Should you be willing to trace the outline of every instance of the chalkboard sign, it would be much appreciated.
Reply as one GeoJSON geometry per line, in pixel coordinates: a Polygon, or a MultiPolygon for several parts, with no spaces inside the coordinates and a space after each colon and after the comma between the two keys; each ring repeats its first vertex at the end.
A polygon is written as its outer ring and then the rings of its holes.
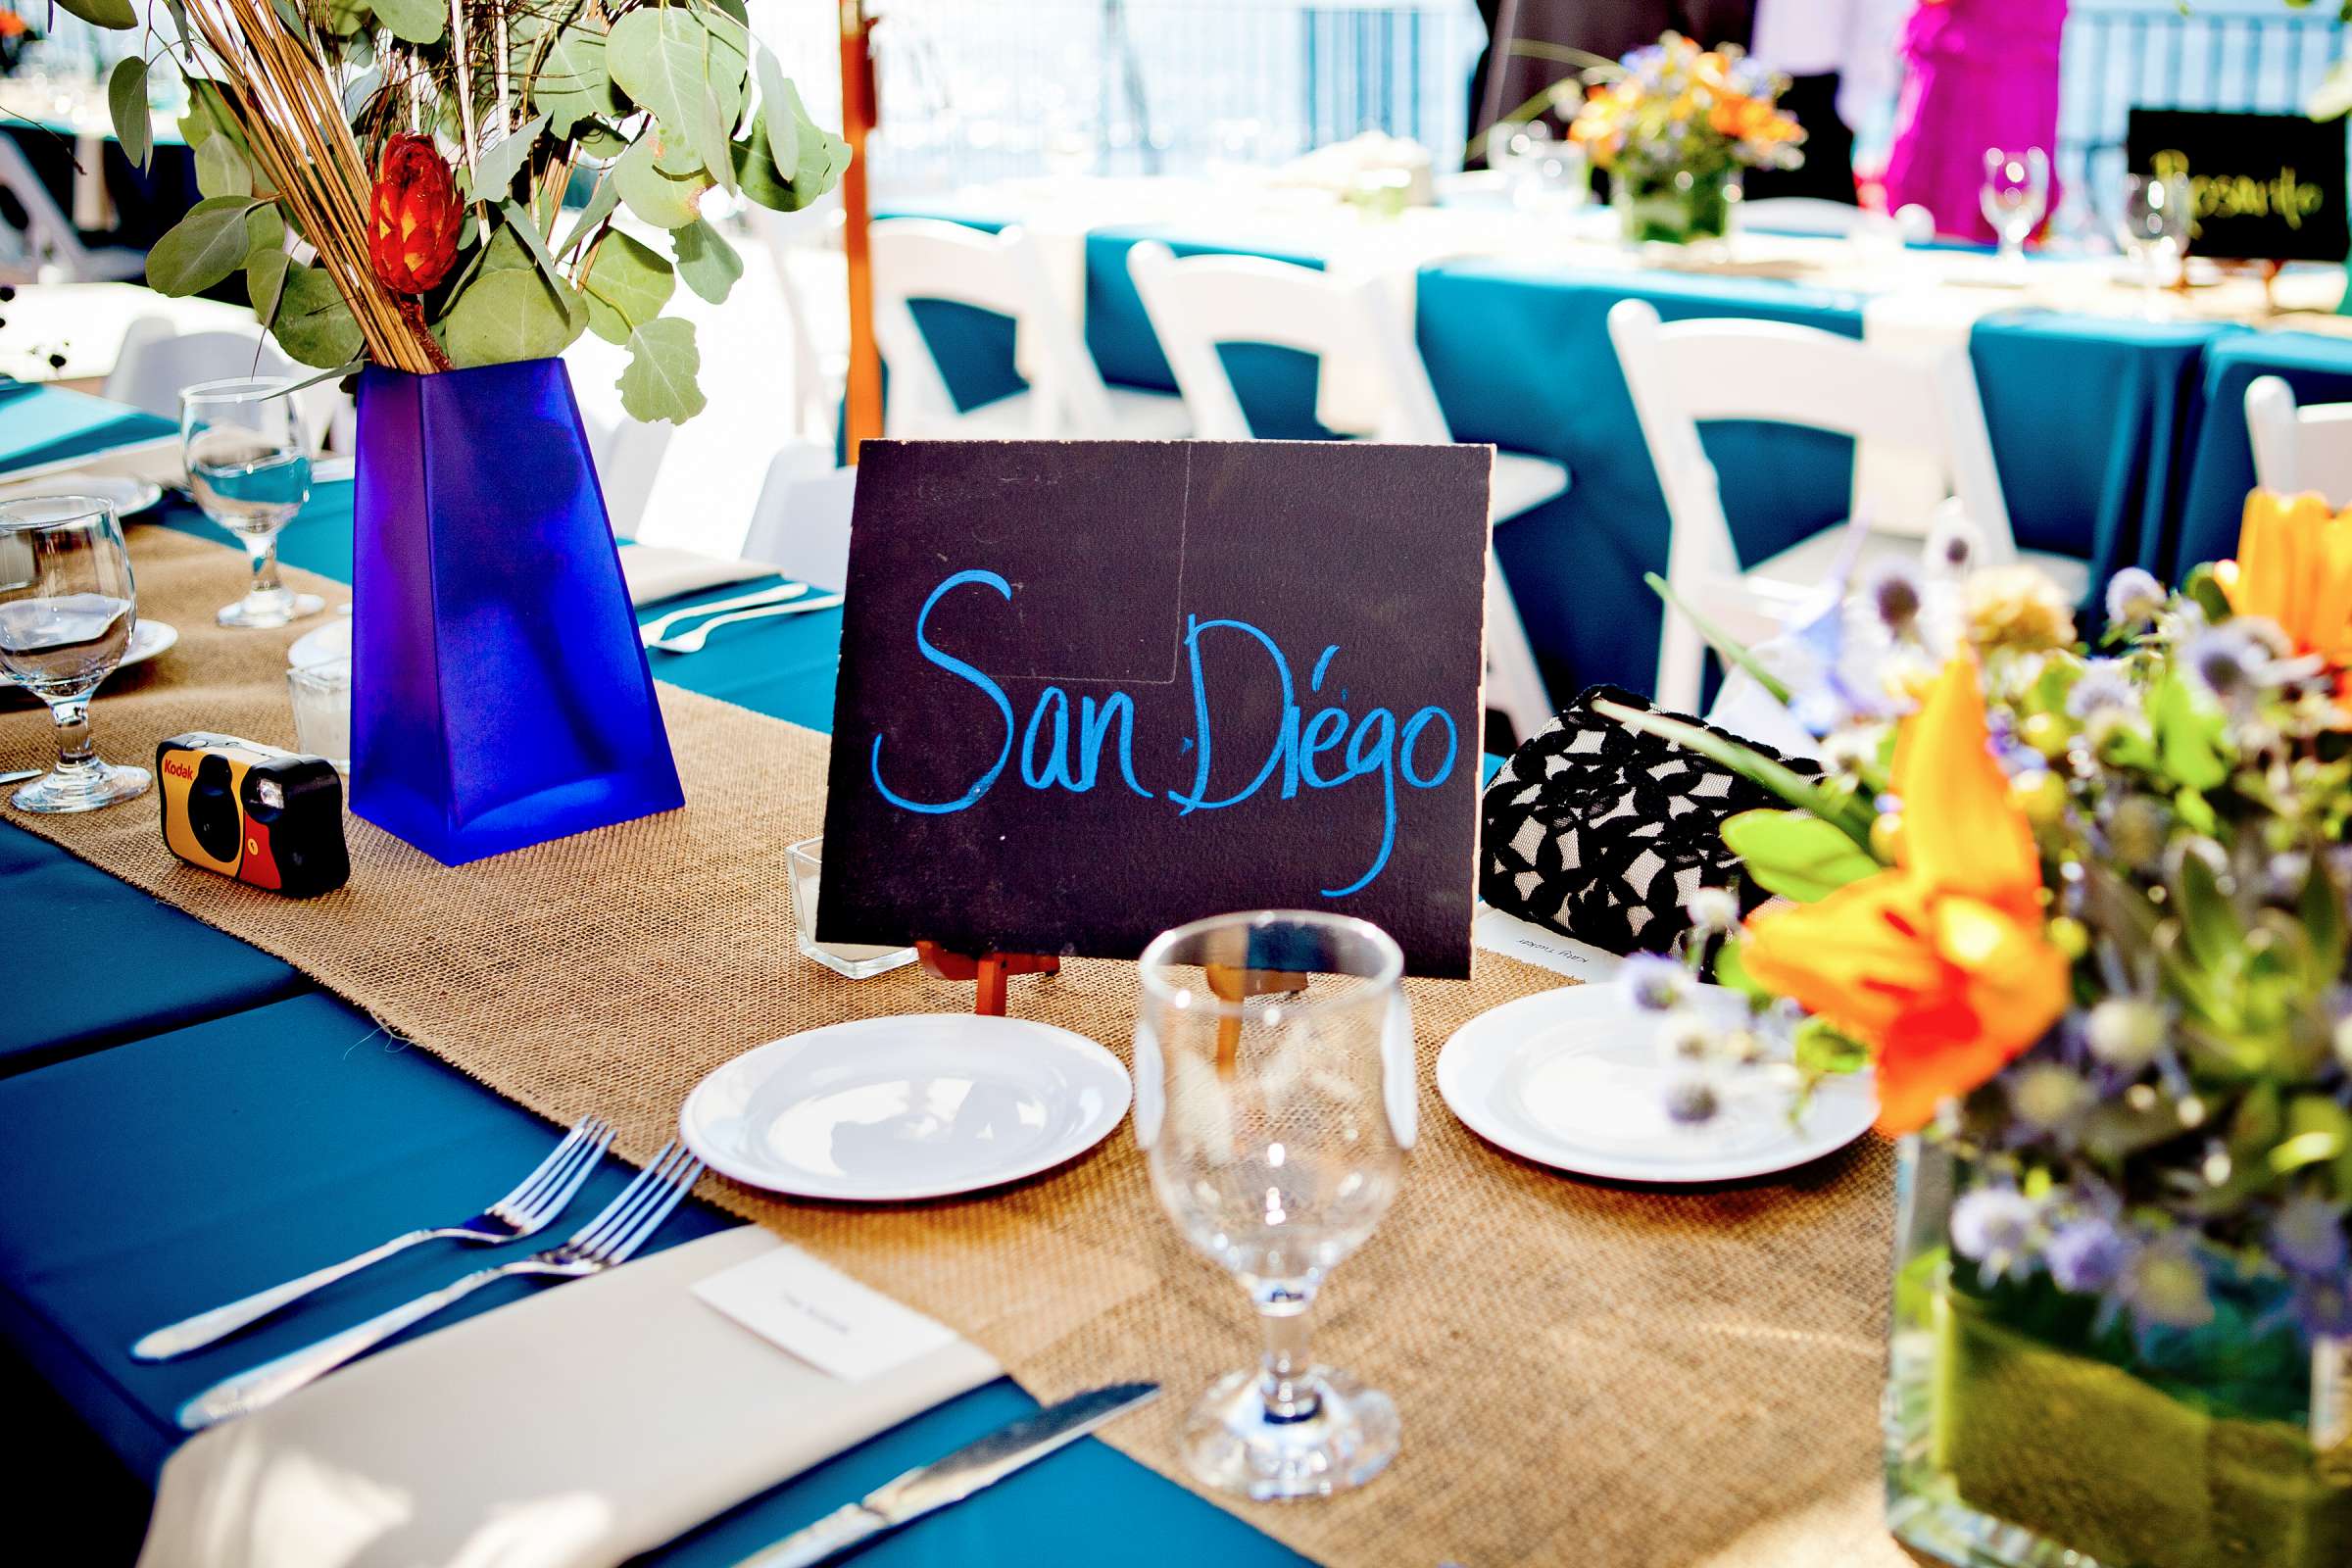
{"type": "Polygon", "coordinates": [[[2187,254],[2219,259],[2343,262],[2352,244],[2346,218],[2346,132],[2342,122],[2315,122],[2305,117],[2134,108],[2129,113],[2127,162],[2133,172],[2186,173],[2192,185],[2194,221],[2187,254]]]}
{"type": "Polygon", "coordinates": [[[866,442],[857,488],[825,828],[818,938],[852,944],[932,940],[953,951],[1133,956],[1162,928],[1217,912],[1312,907],[1367,917],[1396,938],[1414,973],[1468,974],[1480,753],[1483,593],[1492,449],[1343,443],[866,442]]]}

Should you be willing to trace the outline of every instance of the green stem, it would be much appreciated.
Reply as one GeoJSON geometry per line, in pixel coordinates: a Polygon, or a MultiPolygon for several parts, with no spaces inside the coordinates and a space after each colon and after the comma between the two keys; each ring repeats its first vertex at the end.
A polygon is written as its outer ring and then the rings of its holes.
{"type": "Polygon", "coordinates": [[[1856,801],[1838,801],[1787,766],[1692,723],[1605,700],[1593,701],[1592,710],[1638,731],[1659,736],[1716,761],[1841,831],[1867,852],[1869,848],[1870,821],[1855,809],[1856,801]]]}
{"type": "Polygon", "coordinates": [[[1686,616],[1719,658],[1746,672],[1778,703],[1787,706],[1794,699],[1791,689],[1757,662],[1749,651],[1733,639],[1715,623],[1682,599],[1662,576],[1645,572],[1643,580],[1670,608],[1686,616]]]}

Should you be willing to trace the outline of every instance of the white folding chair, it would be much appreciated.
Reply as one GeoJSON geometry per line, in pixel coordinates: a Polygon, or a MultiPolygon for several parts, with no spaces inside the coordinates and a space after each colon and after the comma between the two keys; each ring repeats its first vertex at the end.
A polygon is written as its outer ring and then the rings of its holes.
{"type": "MultiPolygon", "coordinates": [[[[1930,457],[1939,463],[1984,565],[2019,560],[1972,368],[1963,345],[1932,358],[1916,358],[1815,328],[1750,319],[1702,319],[1664,324],[1648,302],[1628,299],[1612,307],[1607,322],[1665,498],[1671,526],[1667,578],[1679,596],[1742,642],[1767,638],[1812,601],[1848,547],[1847,527],[1829,527],[1752,567],[1742,565],[1723,509],[1719,475],[1701,447],[1700,420],[1754,420],[1826,430],[1930,457]]],[[[1661,639],[1656,697],[1668,710],[1696,711],[1706,652],[1698,629],[1684,615],[1668,612],[1661,639]]],[[[1860,543],[1859,564],[1920,550],[1928,518],[1911,531],[1873,528],[1860,543]]],[[[2088,564],[2069,557],[2025,553],[2074,600],[2088,592],[2088,564]]]]}
{"type": "MultiPolygon", "coordinates": [[[[1392,443],[1446,444],[1453,440],[1421,357],[1377,278],[1347,280],[1301,266],[1250,257],[1204,256],[1178,260],[1165,245],[1147,241],[1130,249],[1129,266],[1155,335],[1169,360],[1197,433],[1201,439],[1250,439],[1251,432],[1217,347],[1225,343],[1270,343],[1329,359],[1344,356],[1381,381],[1382,420],[1370,439],[1392,443]]],[[[1521,740],[1536,734],[1555,713],[1507,583],[1490,544],[1487,570],[1487,704],[1506,714],[1521,740]]],[[[1523,454],[1496,451],[1490,499],[1490,520],[1502,522],[1554,499],[1568,488],[1569,474],[1561,465],[1523,454]]]]}
{"type": "Polygon", "coordinates": [[[593,416],[583,416],[611,526],[616,535],[635,538],[654,489],[663,457],[677,427],[669,420],[646,421],[623,416],[610,423],[593,416]]]}
{"type": "Polygon", "coordinates": [[[2352,402],[2298,407],[2292,388],[2281,377],[2262,376],[2249,383],[2245,396],[2245,413],[2258,486],[2286,496],[2316,490],[2337,507],[2352,503],[2352,402]]]}
{"type": "Polygon", "coordinates": [[[1087,349],[1078,325],[1059,298],[1035,241],[1014,227],[992,236],[965,225],[931,220],[903,219],[878,221],[871,228],[875,301],[875,337],[890,372],[885,424],[892,436],[1002,439],[1022,437],[1177,439],[1191,432],[1184,401],[1166,394],[1105,385],[1087,349]],[[942,300],[973,306],[1012,318],[1028,360],[1029,389],[960,412],[910,308],[915,300],[942,300]]]}
{"type": "Polygon", "coordinates": [[[770,460],[743,547],[744,558],[771,564],[786,577],[836,591],[846,583],[850,532],[858,468],[833,466],[831,446],[805,442],[788,445],[770,460]]]}
{"type": "Polygon", "coordinates": [[[0,189],[10,194],[25,216],[21,231],[24,257],[22,276],[4,276],[18,268],[0,269],[0,281],[38,282],[90,282],[140,279],[145,273],[146,253],[130,247],[93,247],[86,245],[67,213],[58,204],[13,136],[0,132],[0,189]]]}
{"type": "MultiPolygon", "coordinates": [[[[288,360],[267,337],[257,322],[183,332],[171,318],[153,315],[135,318],[126,330],[121,351],[102,387],[108,399],[177,420],[181,390],[201,382],[245,377],[270,378],[307,377],[317,373],[288,360]]],[[[315,383],[296,394],[313,444],[323,447],[333,423],[350,401],[330,380],[315,383]]]]}
{"type": "Polygon", "coordinates": [[[797,438],[833,442],[847,382],[850,346],[843,229],[846,220],[835,191],[790,215],[749,203],[747,214],[767,252],[790,326],[793,375],[791,431],[797,438]]]}

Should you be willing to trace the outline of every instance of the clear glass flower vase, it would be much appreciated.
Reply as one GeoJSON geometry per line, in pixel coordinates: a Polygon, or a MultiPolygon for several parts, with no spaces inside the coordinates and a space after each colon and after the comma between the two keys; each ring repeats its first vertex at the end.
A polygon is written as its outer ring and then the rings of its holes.
{"type": "Polygon", "coordinates": [[[1635,246],[1656,245],[1685,246],[1722,241],[1728,235],[1740,181],[1737,171],[1696,172],[1686,169],[1646,170],[1625,169],[1616,175],[1611,196],[1626,243],[1635,246]]]}
{"type": "Polygon", "coordinates": [[[1883,1406],[1888,1522],[1899,1541],[1931,1558],[1966,1568],[2343,1568],[2352,1561],[2352,1364],[2343,1341],[2308,1342],[2254,1301],[2225,1302],[2207,1327],[2147,1341],[2099,1319],[2095,1300],[2061,1294],[2047,1280],[1987,1284],[1949,1249],[1951,1206],[1964,1172],[1948,1152],[1911,1138],[1902,1152],[1888,1382],[1883,1406]]]}

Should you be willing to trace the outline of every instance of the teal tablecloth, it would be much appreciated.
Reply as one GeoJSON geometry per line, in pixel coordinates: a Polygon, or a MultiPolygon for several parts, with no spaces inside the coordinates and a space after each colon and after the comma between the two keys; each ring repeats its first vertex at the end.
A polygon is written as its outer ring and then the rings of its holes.
{"type": "Polygon", "coordinates": [[[2257,377],[2275,374],[2286,379],[2301,404],[2352,401],[2352,340],[2302,332],[2241,333],[2214,346],[2204,358],[2200,402],[2204,416],[2197,429],[2187,494],[2181,510],[2175,555],[2178,563],[2192,564],[2233,556],[2246,493],[2253,484],[2253,463],[2243,414],[2245,388],[2257,377]]]}
{"type": "MultiPolygon", "coordinates": [[[[1573,475],[1569,493],[1498,530],[1497,551],[1555,697],[1599,680],[1647,691],[1653,681],[1660,612],[1641,576],[1664,568],[1668,526],[1664,503],[1605,329],[1606,310],[1623,297],[1649,299],[1668,319],[1721,314],[1789,321],[1859,336],[1861,298],[1779,282],[1633,270],[1615,273],[1494,261],[1458,261],[1423,269],[1417,282],[1418,342],[1455,436],[1563,461],[1573,475]]],[[[2243,335],[2242,327],[2019,313],[1986,318],[1970,342],[2013,525],[2022,545],[2087,558],[2096,581],[2129,563],[2170,574],[2180,563],[2180,514],[2191,494],[2187,458],[2199,427],[2208,354],[2243,335]]],[[[1704,432],[1741,557],[1759,561],[1846,514],[1852,458],[1850,441],[1788,427],[1719,424],[1704,432]]],[[[1182,255],[1220,250],[1156,227],[1102,227],[1086,239],[1087,342],[1106,381],[1167,391],[1175,384],[1126,270],[1126,252],[1139,238],[1162,238],[1182,255]]],[[[929,300],[916,311],[959,403],[967,407],[1018,390],[1007,319],[929,300]]],[[[1224,355],[1254,432],[1272,438],[1328,436],[1313,418],[1315,368],[1310,357],[1275,348],[1227,346],[1224,355]]],[[[990,229],[1001,226],[956,210],[934,215],[990,229]]]]}
{"type": "MultiPolygon", "coordinates": [[[[43,959],[0,989],[0,1119],[11,1145],[0,1169],[0,1335],[137,1476],[152,1479],[177,1439],[171,1411],[214,1378],[386,1308],[476,1261],[472,1254],[423,1249],[336,1288],[308,1308],[216,1351],[159,1367],[132,1363],[122,1348],[156,1324],[292,1275],[426,1220],[473,1210],[543,1154],[554,1130],[426,1054],[387,1039],[362,1014],[284,966],[10,826],[0,826],[0,891],[43,922],[43,959]]],[[[879,1565],[1072,1564],[1124,1560],[1294,1564],[1300,1559],[1232,1516],[1090,1440],[1015,1480],[872,1546],[858,1560],[879,1565]]],[[[645,1561],[714,1568],[1035,1406],[1015,1385],[1003,1379],[913,1419],[708,1524],[645,1561]]],[[[820,612],[731,627],[697,657],[654,656],[660,677],[817,728],[828,724],[839,614],[820,612]]],[[[350,558],[348,489],[331,487],[284,534],[282,554],[291,564],[347,577],[350,558]]],[[[693,1201],[664,1224],[652,1246],[671,1246],[732,1222],[693,1201]]],[[[627,1177],[614,1165],[574,1205],[592,1213],[627,1177]]],[[[502,1287],[466,1301],[440,1322],[515,1298],[502,1287]]],[[[1250,1353],[1245,1303],[1237,1291],[1235,1355],[1250,1353]]],[[[239,590],[243,568],[224,551],[223,603],[239,590]]],[[[184,510],[166,521],[202,530],[184,510]]],[[[104,693],[93,710],[103,744],[104,693]]]]}

